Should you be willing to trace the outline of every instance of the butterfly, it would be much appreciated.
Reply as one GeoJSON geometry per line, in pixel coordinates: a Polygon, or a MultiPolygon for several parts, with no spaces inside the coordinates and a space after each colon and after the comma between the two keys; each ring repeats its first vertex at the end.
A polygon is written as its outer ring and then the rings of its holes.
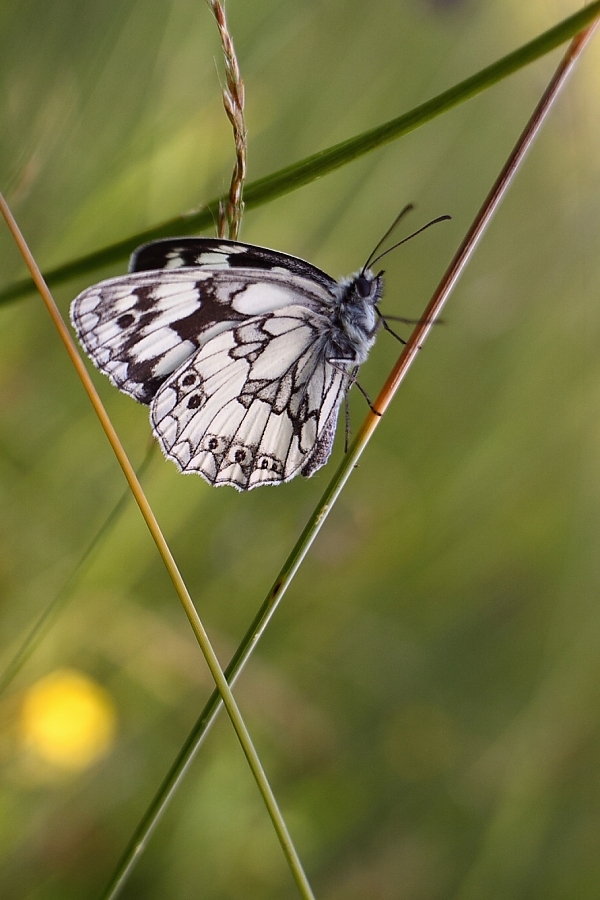
{"type": "Polygon", "coordinates": [[[102,281],[79,294],[71,305],[71,320],[79,340],[95,365],[123,392],[150,406],[151,427],[165,455],[184,473],[198,473],[212,485],[231,485],[241,491],[286,482],[299,473],[309,477],[326,463],[331,453],[340,405],[370,349],[381,324],[388,327],[377,307],[383,291],[382,272],[374,274],[368,263],[357,273],[338,281],[302,259],[262,247],[224,239],[178,238],[153,241],[135,250],[127,275],[102,281]]]}

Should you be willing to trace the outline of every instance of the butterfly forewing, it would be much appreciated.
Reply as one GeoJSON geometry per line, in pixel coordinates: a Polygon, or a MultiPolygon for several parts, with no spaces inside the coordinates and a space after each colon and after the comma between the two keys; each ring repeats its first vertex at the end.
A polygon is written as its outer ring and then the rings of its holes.
{"type": "Polygon", "coordinates": [[[201,267],[237,269],[258,269],[262,272],[271,270],[291,276],[307,279],[329,290],[334,289],[337,283],[333,278],[315,266],[300,258],[265,248],[233,241],[199,238],[180,238],[154,241],[139,247],[131,257],[129,269],[130,272],[176,269],[184,267],[201,267]]]}
{"type": "Polygon", "coordinates": [[[182,365],[202,344],[219,333],[250,317],[295,303],[319,310],[331,305],[331,295],[319,284],[297,276],[291,286],[289,276],[275,270],[187,268],[162,270],[158,279],[155,272],[138,272],[96,284],[78,296],[71,306],[71,320],[80,340],[97,367],[119,388],[141,402],[149,403],[167,377],[182,365]]]}

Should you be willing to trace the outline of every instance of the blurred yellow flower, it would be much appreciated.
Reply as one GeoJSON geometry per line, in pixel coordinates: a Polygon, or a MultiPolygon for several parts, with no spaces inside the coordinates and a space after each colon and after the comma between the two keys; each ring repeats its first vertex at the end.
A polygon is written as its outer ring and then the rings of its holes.
{"type": "Polygon", "coordinates": [[[20,719],[20,729],[23,743],[42,760],[65,770],[83,770],[108,752],[114,739],[116,720],[116,711],[110,695],[94,681],[82,673],[72,669],[59,669],[39,680],[28,689],[23,702],[20,719]]]}

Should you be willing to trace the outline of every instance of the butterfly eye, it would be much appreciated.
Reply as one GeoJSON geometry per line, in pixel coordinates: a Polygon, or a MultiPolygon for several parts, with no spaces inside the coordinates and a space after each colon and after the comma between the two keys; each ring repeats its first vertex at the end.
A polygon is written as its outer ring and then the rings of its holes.
{"type": "Polygon", "coordinates": [[[356,279],[355,284],[356,290],[358,294],[361,298],[365,298],[369,296],[371,292],[372,284],[372,280],[367,278],[363,275],[359,275],[356,279]]]}

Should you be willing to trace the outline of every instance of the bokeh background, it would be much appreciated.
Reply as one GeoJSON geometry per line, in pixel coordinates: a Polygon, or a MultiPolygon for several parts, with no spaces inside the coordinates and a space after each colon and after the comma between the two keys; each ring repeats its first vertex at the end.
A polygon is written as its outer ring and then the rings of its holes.
{"type": "MultiPolygon", "coordinates": [[[[600,255],[597,248],[600,211],[600,39],[597,35],[564,92],[447,308],[308,557],[236,690],[318,896],[330,900],[492,900],[597,898],[600,888],[600,255]]],[[[130,502],[92,558],[53,627],[0,700],[0,895],[7,900],[77,900],[99,896],[121,851],[210,693],[211,683],[188,624],[139,515],[130,502]]],[[[6,0],[0,9],[0,183],[42,267],[48,268],[190,209],[227,188],[233,159],[231,135],[220,103],[220,45],[211,15],[201,0],[6,0]]],[[[493,61],[578,9],[576,0],[304,0],[229,0],[228,12],[247,89],[250,180],[398,115],[493,61]]],[[[405,231],[443,213],[454,217],[387,257],[385,311],[418,316],[559,60],[557,52],[413,134],[244,217],[243,238],[307,258],[336,276],[356,270],[404,203],[417,204],[405,231]]],[[[124,491],[123,478],[38,297],[0,307],[0,651],[6,666],[35,619],[62,590],[86,548],[124,491]]],[[[182,476],[156,453],[144,484],[224,664],[236,646],[321,494],[344,448],[339,435],[332,463],[312,479],[242,495],[182,476]]],[[[296,891],[231,727],[223,718],[214,729],[122,896],[222,900],[296,897],[296,891]]],[[[143,459],[150,439],[147,412],[95,373],[96,384],[135,464],[143,459]]],[[[399,350],[394,340],[381,335],[360,380],[375,395],[399,350]]],[[[0,283],[5,286],[24,274],[17,250],[0,227],[0,283]]],[[[86,283],[82,278],[55,291],[63,312],[86,283]]],[[[351,400],[355,428],[366,411],[359,395],[351,400]]],[[[125,271],[125,264],[95,274],[93,280],[125,271]]]]}

